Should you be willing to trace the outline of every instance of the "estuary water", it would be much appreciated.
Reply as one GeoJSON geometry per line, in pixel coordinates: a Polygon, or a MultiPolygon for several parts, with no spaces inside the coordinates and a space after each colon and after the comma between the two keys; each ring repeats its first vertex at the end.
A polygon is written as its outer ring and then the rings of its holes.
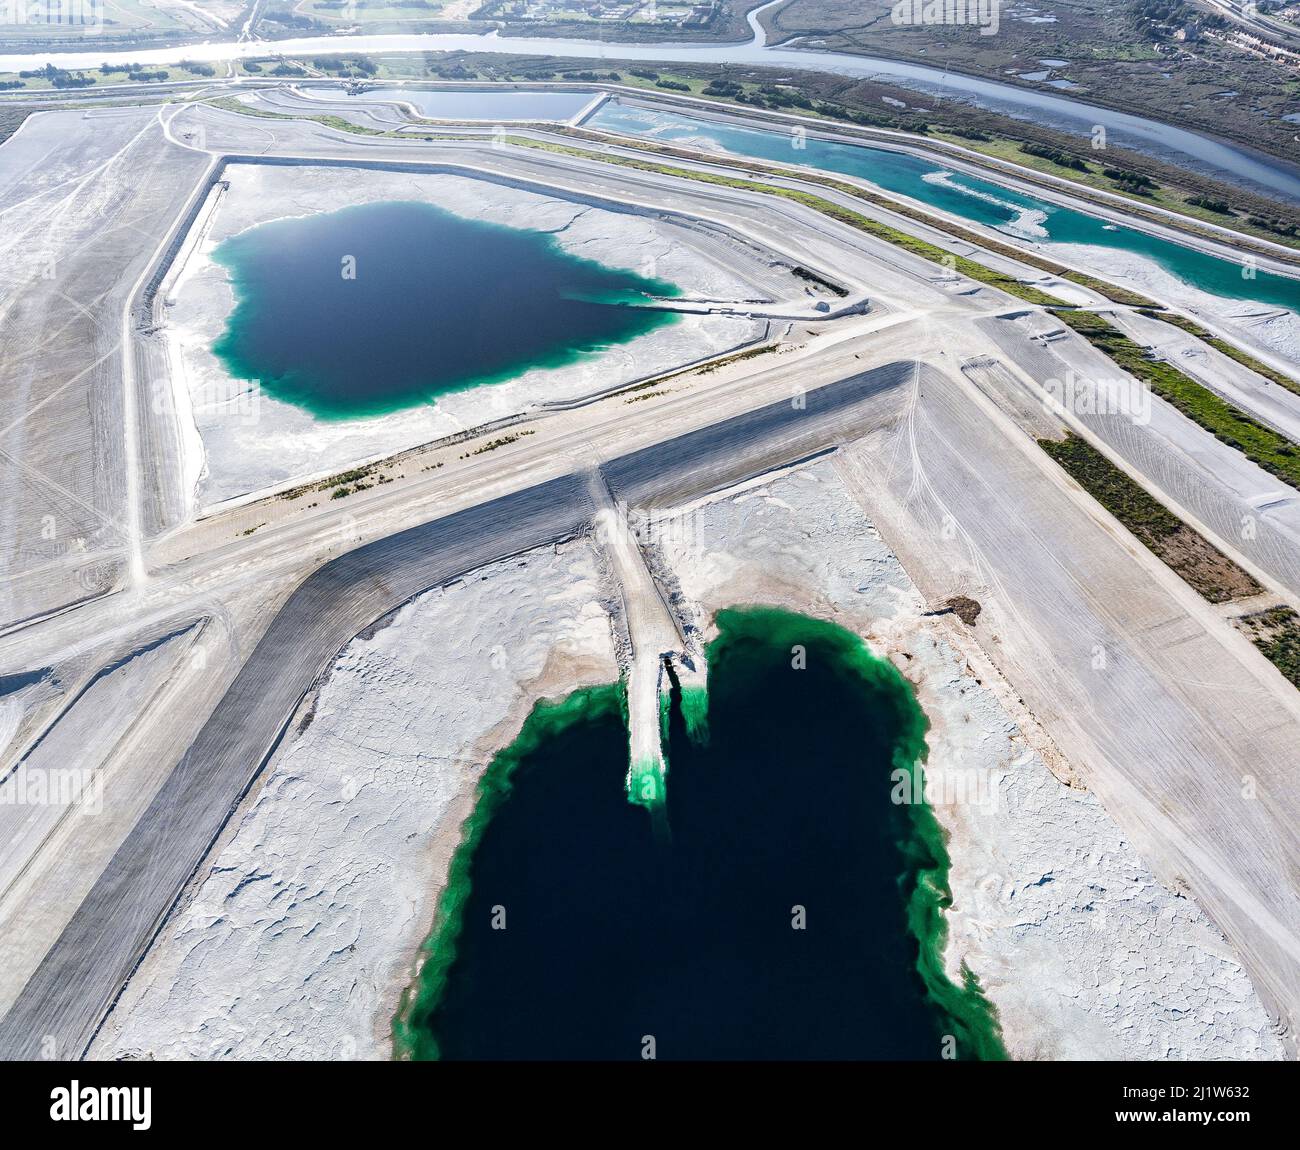
{"type": "Polygon", "coordinates": [[[620,687],[597,688],[534,711],[519,738],[489,766],[442,898],[424,965],[395,1025],[399,1056],[452,1059],[680,1059],[1005,1058],[995,1017],[973,980],[957,988],[938,964],[948,861],[941,832],[928,807],[894,803],[895,772],[906,778],[924,753],[925,720],[908,685],[891,664],[874,658],[856,636],[832,625],[765,608],[720,612],[720,637],[711,645],[707,735],[689,734],[677,699],[669,712],[667,796],[659,824],[625,792],[629,748],[620,687]]]}
{"type": "Polygon", "coordinates": [[[439,395],[509,378],[531,368],[562,366],[675,321],[674,313],[636,305],[678,293],[677,287],[565,253],[550,234],[466,219],[424,202],[378,202],[305,217],[273,220],[232,237],[217,247],[212,257],[227,269],[237,303],[214,350],[234,378],[260,381],[265,393],[329,420],[378,415],[436,400],[439,395]]]}
{"type": "Polygon", "coordinates": [[[747,15],[753,36],[750,42],[718,45],[626,44],[614,40],[502,37],[496,34],[422,34],[315,36],[268,42],[252,39],[135,50],[111,49],[89,37],[80,51],[39,51],[0,57],[0,72],[39,68],[50,62],[62,68],[84,68],[106,63],[176,64],[183,60],[222,61],[277,54],[288,56],[396,52],[488,52],[526,56],[551,56],[612,63],[625,61],[741,64],[884,79],[1087,136],[1096,125],[1104,125],[1113,144],[1131,147],[1294,202],[1300,202],[1300,166],[1175,126],[1128,113],[1097,108],[1056,92],[1045,92],[951,72],[947,69],[882,58],[801,48],[768,46],[759,18],[761,12],[785,0],[774,0],[747,15]]]}
{"type": "Polygon", "coordinates": [[[592,127],[665,141],[701,143],[739,155],[806,166],[865,179],[890,192],[899,193],[962,218],[1003,230],[1021,239],[1112,248],[1144,256],[1175,277],[1204,292],[1230,299],[1243,299],[1300,312],[1300,280],[1259,271],[1244,276],[1244,265],[1130,228],[1105,224],[1101,219],[1011,190],[998,184],[951,171],[919,157],[871,146],[805,137],[795,138],[790,134],[733,125],[719,121],[645,109],[608,101],[585,123],[592,127]]]}

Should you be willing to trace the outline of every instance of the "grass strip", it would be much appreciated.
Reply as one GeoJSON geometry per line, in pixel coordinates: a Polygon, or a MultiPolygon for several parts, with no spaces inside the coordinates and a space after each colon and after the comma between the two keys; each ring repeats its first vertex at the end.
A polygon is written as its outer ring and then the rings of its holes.
{"type": "Polygon", "coordinates": [[[1250,575],[1180,519],[1084,439],[1069,433],[1065,439],[1039,439],[1039,445],[1082,487],[1161,560],[1209,602],[1220,603],[1261,593],[1265,589],[1250,575]]]}
{"type": "MultiPolygon", "coordinates": [[[[782,168],[727,154],[726,165],[763,176],[786,176],[833,190],[930,226],[940,226],[946,234],[973,244],[987,251],[1014,259],[1026,265],[1093,290],[1116,303],[1159,310],[1161,305],[1140,294],[1022,251],[1010,245],[1000,243],[961,226],[942,221],[927,212],[836,178],[803,169],[791,173],[782,168]]],[[[708,159],[684,150],[661,144],[638,140],[633,144],[638,150],[686,160],[708,159]]],[[[603,143],[614,142],[626,144],[624,139],[580,128],[566,128],[564,134],[603,143]]]]}
{"type": "Polygon", "coordinates": [[[1053,313],[1116,363],[1210,433],[1283,482],[1300,489],[1300,451],[1289,439],[1258,421],[1190,378],[1170,364],[1152,358],[1146,349],[1120,332],[1102,317],[1091,313],[1055,309],[1053,313]]]}
{"type": "Polygon", "coordinates": [[[1292,684],[1300,689],[1300,615],[1288,606],[1279,606],[1254,614],[1245,616],[1238,620],[1239,627],[1292,684]]]}
{"type": "MultiPolygon", "coordinates": [[[[775,195],[798,202],[901,248],[1035,305],[1052,306],[1060,302],[1057,297],[921,239],[808,192],[655,163],[512,134],[505,141],[513,145],[564,154],[670,176],[775,195]]],[[[1094,291],[1115,303],[1158,309],[1159,305],[1146,297],[1004,245],[956,225],[941,222],[944,233],[1094,291]]],[[[727,166],[762,175],[788,175],[805,183],[815,184],[934,227],[936,219],[906,205],[867,192],[857,186],[809,172],[787,173],[780,169],[728,156],[727,166]]],[[[401,133],[361,127],[337,116],[280,113],[251,108],[228,96],[209,101],[213,107],[262,118],[306,120],[360,135],[429,140],[474,139],[481,137],[446,133],[401,133]]],[[[700,157],[662,145],[627,141],[615,137],[618,144],[647,153],[697,161],[700,157]]],[[[612,138],[584,129],[542,124],[546,131],[605,144],[612,138]]]]}
{"type": "Polygon", "coordinates": [[[360,135],[373,136],[382,136],[391,135],[388,131],[361,126],[336,115],[326,114],[315,115],[303,113],[278,113],[256,108],[242,103],[234,97],[221,97],[206,101],[209,106],[257,118],[292,120],[315,122],[334,129],[360,135]]]}
{"type": "Polygon", "coordinates": [[[1244,351],[1216,336],[1191,320],[1180,315],[1143,308],[1140,314],[1174,325],[1270,381],[1300,396],[1300,383],[1276,370],[1244,351]]]}
{"type": "Polygon", "coordinates": [[[1049,307],[1060,303],[1057,298],[1005,274],[983,266],[965,257],[953,255],[937,245],[913,236],[810,192],[711,172],[682,168],[629,156],[590,153],[587,149],[526,137],[508,137],[508,142],[533,149],[600,161],[651,173],[774,196],[810,207],[822,214],[928,260],[953,269],[966,277],[996,288],[1030,303],[1049,307]]]}

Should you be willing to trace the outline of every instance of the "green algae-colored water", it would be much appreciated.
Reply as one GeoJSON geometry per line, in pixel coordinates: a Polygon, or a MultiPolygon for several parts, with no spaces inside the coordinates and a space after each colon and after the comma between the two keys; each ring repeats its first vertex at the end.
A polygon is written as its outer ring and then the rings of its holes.
{"type": "Polygon", "coordinates": [[[966,174],[948,171],[936,164],[908,154],[857,143],[844,143],[744,127],[679,114],[629,107],[610,100],[588,122],[589,126],[662,140],[705,144],[742,156],[798,164],[866,179],[884,190],[901,194],[970,221],[1048,242],[1109,248],[1142,256],[1183,282],[1213,295],[1300,311],[1300,279],[1257,271],[1243,261],[1231,261],[1133,228],[1109,225],[1100,218],[1054,204],[966,174]]]}
{"type": "Polygon", "coordinates": [[[941,969],[948,860],[941,830],[927,806],[892,803],[893,772],[920,770],[927,724],[909,685],[891,664],[873,657],[858,637],[836,626],[767,608],[720,612],[718,638],[711,646],[707,711],[693,699],[690,733],[679,696],[668,715],[666,833],[625,792],[628,742],[621,686],[583,691],[533,711],[518,739],[489,765],[440,905],[420,973],[394,1023],[398,1057],[464,1059],[686,1059],[996,1059],[1005,1057],[995,1016],[972,977],[956,987],[941,969]]]}
{"type": "Polygon", "coordinates": [[[575,257],[562,249],[551,234],[466,219],[424,202],[381,202],[262,224],[223,241],[212,257],[227,270],[237,303],[214,350],[234,378],[259,381],[268,394],[328,420],[380,415],[436,400],[439,395],[514,377],[533,367],[560,367],[675,321],[676,314],[643,306],[654,298],[679,295],[676,285],[575,257]]]}

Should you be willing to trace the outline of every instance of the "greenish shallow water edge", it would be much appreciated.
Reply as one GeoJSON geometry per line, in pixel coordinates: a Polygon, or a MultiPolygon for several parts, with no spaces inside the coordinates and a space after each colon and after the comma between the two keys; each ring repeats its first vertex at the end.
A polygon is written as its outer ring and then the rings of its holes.
{"type": "Polygon", "coordinates": [[[462,826],[462,839],[452,857],[447,881],[439,898],[434,925],[421,950],[419,972],[415,983],[404,995],[393,1024],[395,1053],[400,1058],[436,1060],[440,1053],[437,1039],[425,1026],[426,1018],[443,998],[450,969],[454,963],[466,906],[470,897],[474,854],[496,810],[512,795],[514,773],[553,740],[564,735],[572,727],[589,724],[602,725],[613,717],[621,726],[626,720],[626,701],[622,684],[611,684],[573,692],[560,702],[541,701],[532,709],[515,741],[493,758],[477,788],[474,810],[462,826]]]}
{"type": "Polygon", "coordinates": [[[656,832],[651,814],[628,802],[624,788],[628,749],[624,697],[617,684],[534,709],[516,742],[496,757],[484,777],[424,950],[425,962],[394,1023],[395,1051],[402,1058],[641,1058],[649,1040],[658,1058],[1005,1058],[997,1018],[969,971],[957,987],[942,968],[949,861],[942,829],[925,804],[891,803],[895,771],[921,772],[927,723],[906,680],[850,632],[830,624],[763,607],[720,611],[718,639],[709,647],[708,732],[689,732],[679,691],[668,714],[668,756],[673,766],[663,811],[668,833],[656,832]]]}
{"type": "Polygon", "coordinates": [[[681,294],[674,284],[570,255],[550,233],[467,219],[425,202],[389,201],[263,223],[221,242],[212,258],[226,270],[237,302],[213,350],[233,378],[259,382],[267,394],[329,421],[377,416],[428,403],[449,393],[513,378],[530,369],[563,367],[677,321],[677,313],[644,305],[681,294]]]}
{"type": "Polygon", "coordinates": [[[673,113],[649,111],[609,101],[587,121],[588,126],[665,141],[700,144],[747,157],[802,165],[868,180],[888,192],[898,193],[961,218],[1016,235],[1055,243],[1104,247],[1143,256],[1171,275],[1197,289],[1226,299],[1250,300],[1300,313],[1300,278],[1275,275],[1131,228],[1109,224],[1097,217],[1027,195],[995,183],[950,170],[910,154],[854,143],[844,143],[748,128],[673,113]]]}

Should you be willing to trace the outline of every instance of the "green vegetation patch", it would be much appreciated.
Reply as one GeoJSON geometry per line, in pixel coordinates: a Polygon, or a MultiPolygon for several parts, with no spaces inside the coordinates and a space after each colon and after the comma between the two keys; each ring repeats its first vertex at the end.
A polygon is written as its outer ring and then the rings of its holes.
{"type": "MultiPolygon", "coordinates": [[[[770,194],[802,203],[873,236],[1035,305],[1051,307],[1060,303],[1058,297],[963,257],[811,193],[708,172],[689,170],[612,153],[593,154],[590,150],[532,137],[510,136],[506,140],[509,144],[580,157],[684,179],[770,194]]],[[[946,222],[943,227],[949,235],[1077,284],[1123,305],[1158,308],[1149,298],[1036,257],[946,222]]],[[[935,221],[929,216],[902,203],[871,194],[857,186],[809,172],[799,172],[798,178],[930,225],[935,221]]],[[[250,108],[229,97],[209,101],[214,107],[264,118],[309,120],[343,131],[373,136],[392,135],[396,133],[360,127],[336,116],[275,113],[250,108]]],[[[666,154],[693,161],[698,157],[660,145],[640,143],[633,145],[619,137],[618,144],[652,154],[666,154]]],[[[543,124],[547,130],[607,144],[608,136],[585,129],[562,129],[543,124]]],[[[763,165],[728,157],[728,166],[763,175],[785,174],[763,165]]],[[[434,132],[405,137],[430,140],[474,138],[434,132]]]]}
{"type": "Polygon", "coordinates": [[[1089,166],[1082,160],[1061,150],[1032,142],[1026,142],[1019,145],[1021,151],[1028,155],[1046,159],[1059,167],[1085,172],[1090,170],[1089,166]]]}
{"type": "Polygon", "coordinates": [[[334,129],[360,135],[379,136],[390,134],[382,130],[360,126],[342,117],[328,114],[314,115],[299,113],[280,113],[254,108],[242,103],[234,97],[221,97],[207,102],[212,106],[224,110],[261,118],[315,122],[334,129]]]}
{"type": "Polygon", "coordinates": [[[1089,443],[1073,434],[1062,440],[1040,439],[1038,444],[1077,482],[1161,560],[1208,601],[1218,603],[1258,594],[1264,589],[1255,579],[1182,521],[1089,443]]]}
{"type": "Polygon", "coordinates": [[[464,454],[460,458],[464,459],[483,454],[511,444],[527,436],[535,435],[535,431],[530,429],[508,434],[492,440],[473,450],[464,454]]]}
{"type": "MultiPolygon", "coordinates": [[[[1056,297],[962,256],[955,256],[942,248],[810,192],[704,171],[686,169],[628,156],[607,154],[596,157],[605,162],[658,174],[771,195],[803,204],[825,215],[926,259],[952,269],[969,278],[996,288],[1031,303],[1050,307],[1058,302],[1056,297]]],[[[591,153],[584,149],[526,137],[509,137],[509,142],[522,146],[591,159],[591,153]]],[[[815,179],[801,173],[800,179],[832,187],[862,200],[873,200],[852,186],[829,180],[815,179]]],[[[735,164],[746,169],[752,165],[735,164]]]]}
{"type": "MultiPolygon", "coordinates": [[[[1033,255],[944,220],[942,227],[946,234],[973,244],[986,251],[1011,258],[1023,264],[1088,288],[1117,303],[1132,306],[1156,308],[1160,306],[1147,297],[1033,255]]],[[[833,177],[801,169],[796,176],[801,182],[822,186],[871,205],[883,207],[896,214],[933,226],[936,218],[926,212],[833,177]]],[[[639,140],[633,145],[621,137],[615,137],[622,146],[635,146],[640,151],[687,160],[695,160],[701,158],[680,149],[639,140]]],[[[728,156],[727,166],[764,176],[789,174],[778,168],[751,160],[728,156]]],[[[569,128],[564,134],[607,143],[610,137],[592,130],[569,128]]],[[[1027,285],[1020,285],[1021,290],[1013,293],[1030,302],[1040,302],[1051,297],[1027,285]],[[1033,298],[1025,292],[1036,293],[1033,298]]],[[[939,253],[938,260],[952,266],[943,249],[927,244],[928,249],[939,253]]],[[[684,173],[674,168],[651,169],[692,179],[692,173],[684,173]]],[[[540,146],[543,142],[518,139],[511,141],[524,146],[540,146]]],[[[619,163],[620,157],[605,154],[594,158],[619,163]]],[[[904,234],[884,225],[876,226],[891,234],[904,234]]],[[[990,272],[1003,281],[1011,281],[1011,277],[990,272]]],[[[712,182],[726,183],[725,177],[712,182]]],[[[765,186],[756,190],[776,190],[765,186]]]]}
{"type": "Polygon", "coordinates": [[[1142,314],[1176,326],[1270,381],[1300,396],[1300,383],[1269,366],[1247,352],[1220,338],[1185,317],[1171,313],[1158,312],[1150,309],[1142,309],[1142,314]]]}
{"type": "Polygon", "coordinates": [[[1300,689],[1300,616],[1289,606],[1279,606],[1259,613],[1242,617],[1238,622],[1239,627],[1292,684],[1300,689]]]}
{"type": "Polygon", "coordinates": [[[1052,313],[1081,334],[1122,368],[1215,436],[1282,481],[1300,490],[1300,450],[1284,436],[1259,422],[1165,362],[1152,359],[1147,350],[1120,332],[1099,315],[1057,309],[1052,313]]]}

